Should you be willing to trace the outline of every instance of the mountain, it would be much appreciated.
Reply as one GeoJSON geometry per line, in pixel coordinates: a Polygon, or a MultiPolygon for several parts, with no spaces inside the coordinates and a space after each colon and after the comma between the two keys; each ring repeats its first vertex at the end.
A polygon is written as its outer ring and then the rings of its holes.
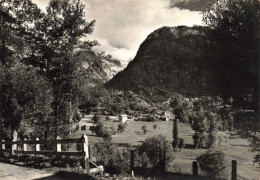
{"type": "Polygon", "coordinates": [[[106,87],[116,89],[134,91],[132,92],[141,93],[155,100],[163,99],[170,96],[174,93],[179,93],[188,96],[197,96],[201,94],[205,94],[207,90],[207,72],[202,63],[203,59],[207,56],[204,50],[206,41],[205,38],[204,27],[200,26],[189,27],[185,26],[180,26],[176,27],[163,27],[150,34],[140,46],[136,56],[128,65],[125,69],[114,76],[111,80],[106,83],[106,87]]]}
{"type": "Polygon", "coordinates": [[[76,55],[76,58],[80,58],[83,63],[83,67],[85,68],[89,85],[94,86],[98,84],[102,84],[108,81],[109,80],[116,74],[124,68],[121,64],[119,60],[115,59],[114,59],[109,55],[104,55],[104,53],[95,53],[94,51],[90,50],[86,50],[82,51],[78,51],[76,55]]]}

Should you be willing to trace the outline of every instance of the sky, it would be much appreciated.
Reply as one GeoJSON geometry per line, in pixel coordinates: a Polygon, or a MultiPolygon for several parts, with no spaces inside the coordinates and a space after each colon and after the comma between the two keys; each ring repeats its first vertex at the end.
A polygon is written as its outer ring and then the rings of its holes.
{"type": "MultiPolygon", "coordinates": [[[[163,26],[171,26],[185,25],[189,26],[198,25],[203,25],[202,20],[202,16],[200,12],[202,10],[206,7],[206,2],[211,2],[214,0],[81,0],[85,5],[86,18],[88,21],[92,20],[96,20],[95,28],[93,33],[86,38],[89,40],[97,40],[101,45],[93,48],[97,52],[105,51],[106,54],[109,54],[118,59],[125,65],[134,58],[141,43],[145,40],[147,36],[155,30],[163,26]]],[[[35,3],[38,4],[40,8],[44,10],[48,4],[50,0],[31,0],[35,3]]]]}

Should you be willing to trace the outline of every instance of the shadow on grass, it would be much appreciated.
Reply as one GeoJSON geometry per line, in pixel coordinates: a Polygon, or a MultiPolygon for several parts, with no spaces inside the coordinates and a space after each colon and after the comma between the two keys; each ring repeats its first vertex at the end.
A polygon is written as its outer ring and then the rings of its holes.
{"type": "Polygon", "coordinates": [[[192,144],[185,144],[184,148],[187,149],[194,149],[194,145],[192,144]]]}
{"type": "Polygon", "coordinates": [[[231,146],[236,146],[247,147],[251,147],[249,145],[241,144],[231,144],[231,146]]]}
{"type": "MultiPolygon", "coordinates": [[[[140,135],[141,133],[140,131],[135,131],[135,132],[137,135],[140,135]]],[[[142,133],[143,134],[143,133],[142,133]]]]}
{"type": "Polygon", "coordinates": [[[163,172],[159,170],[155,170],[154,168],[141,168],[135,167],[134,170],[135,175],[137,176],[141,176],[146,178],[149,177],[153,179],[160,180],[166,180],[170,179],[179,180],[220,180],[222,179],[210,178],[212,177],[198,176],[194,176],[190,174],[184,174],[169,172],[163,172]]]}
{"type": "Polygon", "coordinates": [[[82,174],[74,172],[60,171],[55,174],[47,177],[38,178],[34,180],[57,180],[55,179],[60,180],[75,180],[73,179],[78,180],[96,180],[95,178],[91,176],[86,174],[82,174]]]}

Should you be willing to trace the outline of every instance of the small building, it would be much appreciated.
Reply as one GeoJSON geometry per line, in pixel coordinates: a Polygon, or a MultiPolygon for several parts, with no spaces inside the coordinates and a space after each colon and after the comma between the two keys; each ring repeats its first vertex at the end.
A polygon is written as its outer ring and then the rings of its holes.
{"type": "Polygon", "coordinates": [[[128,115],[119,115],[119,121],[123,123],[126,123],[128,120],[128,115]]]}

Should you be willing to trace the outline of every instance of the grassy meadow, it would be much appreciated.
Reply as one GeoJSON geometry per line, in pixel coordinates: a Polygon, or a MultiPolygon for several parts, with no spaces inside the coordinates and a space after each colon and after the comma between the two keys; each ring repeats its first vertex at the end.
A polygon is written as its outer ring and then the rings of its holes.
{"type": "MultiPolygon", "coordinates": [[[[238,179],[258,179],[259,177],[260,167],[259,169],[258,165],[253,166],[253,158],[255,153],[250,152],[249,144],[246,139],[240,138],[238,137],[230,138],[231,136],[221,131],[218,135],[223,137],[221,142],[217,148],[221,150],[225,153],[227,161],[227,178],[230,179],[231,177],[231,160],[237,160],[237,167],[238,179]]],[[[127,143],[133,145],[140,145],[145,139],[153,136],[162,135],[166,136],[169,141],[172,141],[172,131],[173,123],[172,121],[168,122],[162,121],[153,122],[133,121],[129,121],[127,127],[123,133],[117,133],[112,136],[112,141],[116,143],[127,143]],[[143,134],[142,127],[144,124],[147,128],[147,133],[143,134]],[[156,123],[157,127],[154,131],[153,125],[156,123]]],[[[185,148],[180,151],[175,152],[175,159],[169,164],[168,170],[173,171],[177,171],[188,174],[192,174],[192,162],[200,155],[206,151],[206,149],[196,149],[196,150],[192,148],[193,141],[192,139],[193,131],[189,125],[185,124],[179,123],[179,137],[184,138],[185,142],[185,148]]],[[[89,142],[93,143],[102,141],[102,138],[94,136],[89,130],[88,126],[86,131],[78,131],[72,136],[77,137],[84,133],[89,135],[89,142]]],[[[110,125],[117,129],[118,122],[105,121],[105,125],[110,125]]],[[[81,125],[86,123],[80,123],[81,125]]]]}

